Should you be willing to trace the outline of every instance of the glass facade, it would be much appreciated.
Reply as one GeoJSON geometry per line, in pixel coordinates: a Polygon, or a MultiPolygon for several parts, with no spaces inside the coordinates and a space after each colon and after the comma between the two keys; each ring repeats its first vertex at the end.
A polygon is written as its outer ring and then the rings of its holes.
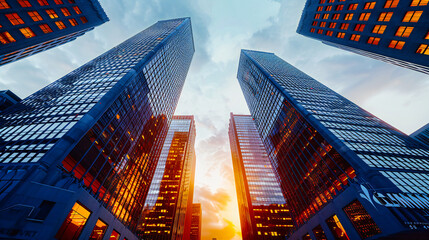
{"type": "Polygon", "coordinates": [[[195,168],[195,152],[194,148],[195,140],[195,122],[193,116],[174,116],[167,134],[158,163],[154,178],[151,185],[148,198],[143,216],[143,222],[139,230],[139,237],[145,239],[186,239],[190,236],[193,206],[192,208],[195,168]]]}
{"type": "Polygon", "coordinates": [[[2,20],[0,28],[0,65],[6,64],[40,52],[71,41],[91,30],[96,26],[103,24],[109,20],[101,6],[97,0],[87,0],[83,1],[67,0],[58,2],[38,1],[33,0],[29,1],[6,1],[4,0],[0,2],[0,15],[5,21],[2,20]]]}
{"type": "MultiPolygon", "coordinates": [[[[281,187],[293,215],[296,230],[303,226],[317,213],[334,200],[354,196],[361,197],[367,194],[363,201],[380,203],[373,207],[394,206],[379,202],[379,193],[402,193],[411,198],[417,196],[428,199],[429,189],[426,183],[429,176],[429,152],[428,148],[377,118],[271,53],[243,50],[241,55],[238,76],[241,87],[266,149],[276,175],[280,181],[281,187]],[[357,186],[361,190],[355,190],[357,186]]],[[[409,214],[418,216],[418,226],[408,225],[408,228],[425,228],[429,220],[425,215],[429,208],[423,207],[404,208],[398,209],[399,205],[389,208],[393,220],[405,224],[412,219],[409,214]]],[[[396,231],[400,230],[392,228],[384,231],[396,231]]],[[[371,214],[380,214],[376,211],[371,214]]],[[[371,224],[368,220],[365,224],[371,224]]]]}
{"type": "Polygon", "coordinates": [[[192,208],[192,216],[191,225],[190,236],[190,240],[200,240],[201,238],[202,218],[202,211],[201,204],[199,203],[193,203],[192,208]]]}
{"type": "Polygon", "coordinates": [[[429,124],[426,124],[426,125],[419,129],[415,132],[410,135],[412,137],[429,146],[429,124]]]}
{"type": "MultiPolygon", "coordinates": [[[[0,133],[0,166],[3,173],[17,168],[24,173],[13,179],[4,193],[10,192],[18,183],[33,179],[41,183],[65,189],[71,188],[77,182],[117,219],[131,230],[135,231],[140,217],[167,130],[180,95],[194,51],[190,18],[161,21],[157,23],[114,48],[30,96],[1,114],[0,133]],[[31,174],[30,169],[45,169],[37,173],[31,174]]],[[[8,183],[12,179],[2,178],[2,183],[8,183]]],[[[9,197],[6,193],[0,197],[9,197]]]]}
{"type": "Polygon", "coordinates": [[[76,240],[79,238],[80,234],[88,219],[91,213],[88,209],[87,209],[81,204],[77,202],[76,202],[65,220],[55,236],[56,239],[67,240],[76,240]]]}
{"type": "Polygon", "coordinates": [[[414,70],[429,74],[429,67],[428,63],[429,55],[427,34],[429,30],[425,16],[428,10],[428,1],[422,0],[404,0],[400,1],[384,0],[370,0],[366,1],[352,0],[307,0],[297,31],[301,34],[316,39],[333,46],[414,70]]]}
{"type": "Polygon", "coordinates": [[[240,217],[243,239],[284,239],[292,227],[292,221],[284,198],[272,168],[265,149],[253,120],[251,116],[245,115],[237,115],[231,114],[229,129],[229,136],[233,163],[240,217]]]}

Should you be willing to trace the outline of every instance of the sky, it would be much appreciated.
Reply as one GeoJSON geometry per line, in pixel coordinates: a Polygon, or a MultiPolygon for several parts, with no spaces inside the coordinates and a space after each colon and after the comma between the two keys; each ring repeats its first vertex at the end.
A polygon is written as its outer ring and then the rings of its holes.
{"type": "Polygon", "coordinates": [[[196,153],[197,157],[194,202],[201,202],[203,209],[203,219],[202,236],[204,240],[215,238],[219,240],[241,239],[240,227],[228,135],[228,124],[230,112],[247,115],[249,111],[236,78],[240,49],[248,49],[272,52],[314,78],[405,133],[409,134],[429,122],[429,76],[424,74],[337,49],[297,34],[296,30],[305,1],[300,0],[146,0],[99,0],[111,20],[70,43],[4,66],[0,67],[0,89],[9,89],[23,98],[61,77],[160,20],[182,17],[191,17],[196,51],[175,114],[196,115],[196,153]]]}

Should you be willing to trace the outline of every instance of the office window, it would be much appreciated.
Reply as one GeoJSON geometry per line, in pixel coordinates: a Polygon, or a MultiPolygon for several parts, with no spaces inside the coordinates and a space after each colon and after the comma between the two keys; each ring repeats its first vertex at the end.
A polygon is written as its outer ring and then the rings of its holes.
{"type": "Polygon", "coordinates": [[[343,10],[344,6],[345,5],[337,5],[336,7],[336,11],[340,11],[343,10]]]}
{"type": "Polygon", "coordinates": [[[63,1],[61,0],[54,0],[54,2],[58,5],[63,4],[63,1]]]}
{"type": "Polygon", "coordinates": [[[74,19],[69,19],[70,24],[73,26],[77,26],[78,24],[78,22],[74,19]]]}
{"type": "Polygon", "coordinates": [[[30,11],[29,13],[28,11],[28,15],[32,18],[32,20],[36,22],[39,21],[43,20],[43,19],[39,14],[37,11],[30,11]]]}
{"type": "Polygon", "coordinates": [[[12,42],[16,42],[16,40],[11,36],[9,32],[4,32],[0,33],[0,42],[3,44],[7,44],[12,42]]]}
{"type": "Polygon", "coordinates": [[[374,9],[376,2],[367,2],[366,4],[365,2],[364,9],[374,9]]]}
{"type": "Polygon", "coordinates": [[[352,34],[350,38],[350,40],[355,41],[359,41],[360,37],[360,35],[356,34],[352,34]]]}
{"type": "Polygon", "coordinates": [[[49,5],[47,1],[48,0],[37,0],[40,6],[48,6],[49,5]]]}
{"type": "Polygon", "coordinates": [[[332,19],[334,20],[338,20],[340,16],[340,14],[333,14],[332,19]]]}
{"type": "Polygon", "coordinates": [[[5,14],[5,15],[11,23],[12,25],[16,25],[23,24],[24,22],[17,13],[12,13],[10,14],[5,14]]]}
{"type": "Polygon", "coordinates": [[[111,235],[109,239],[110,240],[118,240],[120,236],[119,232],[118,232],[115,230],[113,230],[111,235]]]}
{"type": "Polygon", "coordinates": [[[312,231],[316,239],[317,240],[327,240],[327,238],[322,227],[320,226],[322,225],[319,225],[312,230],[312,231]]]}
{"type": "Polygon", "coordinates": [[[348,10],[356,10],[357,9],[358,3],[354,3],[356,4],[350,4],[348,8],[348,10]]]}
{"type": "Polygon", "coordinates": [[[384,8],[396,8],[399,2],[399,0],[387,0],[384,6],[384,8]]]}
{"type": "Polygon", "coordinates": [[[332,6],[327,6],[325,10],[326,11],[331,11],[332,10],[332,6]]]}
{"type": "Polygon", "coordinates": [[[349,24],[347,23],[342,23],[340,27],[340,29],[345,30],[347,30],[349,26],[349,24]]]}
{"type": "Polygon", "coordinates": [[[302,237],[302,240],[312,240],[310,234],[308,233],[306,234],[302,237]]]}
{"type": "Polygon", "coordinates": [[[340,32],[337,34],[337,38],[344,38],[345,34],[346,33],[340,32]]]}
{"type": "Polygon", "coordinates": [[[323,11],[323,6],[319,6],[317,9],[317,11],[323,11]]]}
{"type": "Polygon", "coordinates": [[[402,21],[405,22],[418,22],[421,15],[422,15],[423,11],[407,11],[407,12],[404,17],[402,21]]]}
{"type": "Polygon", "coordinates": [[[67,16],[71,16],[71,14],[67,8],[61,8],[61,10],[63,14],[63,15],[67,17],[67,16]]]}
{"type": "Polygon", "coordinates": [[[389,45],[388,47],[391,48],[397,49],[401,50],[403,47],[405,43],[406,42],[402,41],[392,40],[389,45]]]}
{"type": "Polygon", "coordinates": [[[318,19],[320,18],[320,14],[315,14],[315,17],[313,18],[318,19]]]}
{"type": "Polygon", "coordinates": [[[391,18],[393,14],[393,12],[383,12],[381,13],[380,14],[380,15],[378,19],[378,21],[382,21],[386,22],[390,21],[391,18]]]}
{"type": "Polygon", "coordinates": [[[375,25],[372,32],[373,33],[379,34],[383,34],[387,26],[388,25],[375,25]]]}
{"type": "Polygon", "coordinates": [[[76,14],[81,14],[82,13],[78,6],[74,6],[73,9],[75,10],[76,14]]]}
{"type": "Polygon", "coordinates": [[[356,24],[355,29],[354,27],[354,31],[364,32],[363,31],[365,27],[365,24],[356,24]]]}
{"type": "Polygon", "coordinates": [[[319,3],[320,4],[324,4],[325,2],[325,0],[320,0],[319,3]]]}
{"type": "Polygon", "coordinates": [[[0,9],[7,9],[11,7],[7,4],[6,0],[0,0],[0,9]]]}
{"type": "Polygon", "coordinates": [[[50,28],[48,24],[42,24],[38,26],[40,27],[40,28],[44,33],[48,33],[52,32],[52,29],[50,28]]]}
{"type": "Polygon", "coordinates": [[[54,10],[52,9],[49,9],[45,10],[47,14],[48,14],[51,19],[59,18],[58,17],[58,16],[54,10]]]}
{"type": "Polygon", "coordinates": [[[378,44],[380,40],[380,38],[374,37],[369,37],[367,43],[370,44],[374,45],[378,45],[378,44]]]}
{"type": "Polygon", "coordinates": [[[318,22],[317,21],[313,21],[312,24],[312,26],[317,26],[318,24],[318,22]]]}
{"type": "Polygon", "coordinates": [[[352,20],[354,14],[352,13],[348,13],[347,15],[346,13],[344,20],[352,20]]]}
{"type": "Polygon", "coordinates": [[[18,0],[18,4],[19,3],[21,7],[31,7],[32,6],[29,2],[28,0],[18,0]]]}
{"type": "Polygon", "coordinates": [[[80,20],[83,22],[81,23],[85,23],[84,24],[88,22],[87,18],[85,17],[80,17],[80,20]]]}
{"type": "Polygon", "coordinates": [[[326,27],[326,22],[321,22],[320,25],[320,27],[326,27]]]}
{"type": "Polygon", "coordinates": [[[328,19],[330,14],[324,14],[323,17],[323,19],[328,19]]]}
{"type": "Polygon", "coordinates": [[[321,29],[319,29],[317,33],[319,34],[323,34],[323,30],[321,29]]]}
{"type": "Polygon", "coordinates": [[[24,28],[19,29],[22,34],[27,38],[30,38],[35,36],[34,32],[28,27],[24,28]]]}
{"type": "Polygon", "coordinates": [[[60,30],[67,28],[66,27],[65,25],[62,21],[59,21],[55,22],[55,23],[60,30]]]}
{"type": "Polygon", "coordinates": [[[400,26],[397,31],[395,35],[395,36],[402,37],[409,37],[414,28],[415,27],[400,26]]]}
{"type": "Polygon", "coordinates": [[[328,3],[334,3],[336,1],[334,0],[329,0],[328,3]]]}
{"type": "Polygon", "coordinates": [[[367,21],[369,18],[371,14],[372,13],[361,13],[359,19],[359,21],[367,21]]]}
{"type": "Polygon", "coordinates": [[[80,203],[76,202],[61,226],[56,235],[55,238],[60,239],[74,240],[79,238],[79,236],[89,217],[91,213],[91,212],[82,205],[80,203]]]}
{"type": "Polygon", "coordinates": [[[345,207],[343,209],[346,214],[361,237],[363,239],[365,239],[381,233],[380,229],[375,222],[362,205],[358,200],[356,200],[351,203],[345,207]]]}
{"type": "Polygon", "coordinates": [[[429,32],[428,32],[425,37],[425,39],[429,39],[429,32]]]}
{"type": "Polygon", "coordinates": [[[326,223],[334,236],[336,240],[350,240],[345,230],[336,215],[334,215],[332,216],[326,220],[326,223]]]}
{"type": "Polygon", "coordinates": [[[98,219],[94,228],[89,238],[89,240],[102,240],[107,229],[108,225],[100,219],[98,219]]]}
{"type": "Polygon", "coordinates": [[[316,32],[315,31],[315,28],[311,28],[310,31],[312,33],[316,32]]]}
{"type": "Polygon", "coordinates": [[[333,22],[332,21],[329,25],[329,28],[335,28],[337,23],[333,22]]]}
{"type": "Polygon", "coordinates": [[[427,44],[421,44],[417,50],[416,53],[421,54],[429,55],[429,48],[427,44]]]}
{"type": "Polygon", "coordinates": [[[333,31],[327,31],[326,34],[328,36],[332,36],[333,35],[333,31]]]}
{"type": "Polygon", "coordinates": [[[429,1],[429,0],[413,0],[411,4],[409,5],[412,6],[427,6],[429,1]]]}

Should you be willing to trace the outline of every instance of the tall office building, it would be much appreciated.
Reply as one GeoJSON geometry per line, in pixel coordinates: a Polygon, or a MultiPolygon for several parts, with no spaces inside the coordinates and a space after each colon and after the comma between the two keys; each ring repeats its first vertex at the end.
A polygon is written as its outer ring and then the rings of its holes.
{"type": "Polygon", "coordinates": [[[111,239],[137,239],[134,233],[140,218],[164,138],[180,95],[194,51],[191,23],[189,17],[159,22],[23,100],[0,115],[0,238],[15,239],[100,239],[105,235],[111,239]]]}
{"type": "Polygon", "coordinates": [[[392,238],[406,231],[410,239],[416,239],[420,236],[427,236],[428,232],[420,232],[429,229],[429,151],[427,147],[394,128],[271,53],[242,50],[237,77],[270,159],[293,217],[295,228],[291,239],[311,238],[316,239],[372,239],[385,236],[392,238]]]}
{"type": "Polygon", "coordinates": [[[0,112],[5,110],[7,108],[12,106],[17,103],[21,101],[21,98],[20,98],[11,91],[9,90],[4,90],[0,91],[0,112]]]}
{"type": "Polygon", "coordinates": [[[284,198],[261,139],[251,116],[247,115],[235,115],[231,113],[229,127],[229,135],[237,197],[239,208],[240,219],[242,236],[244,240],[263,239],[285,239],[292,229],[293,225],[291,217],[284,198]]]}
{"type": "Polygon", "coordinates": [[[429,124],[426,124],[426,125],[416,131],[410,135],[412,137],[425,144],[429,146],[429,124]]]}
{"type": "Polygon", "coordinates": [[[429,74],[429,17],[428,0],[372,0],[307,0],[298,28],[297,32],[305,36],[320,40],[324,43],[333,46],[376,59],[425,73],[429,74]]]}
{"type": "Polygon", "coordinates": [[[96,26],[103,24],[109,20],[101,6],[97,0],[0,0],[0,65],[6,64],[71,41],[91,30],[96,26]]]}
{"type": "Polygon", "coordinates": [[[192,216],[191,225],[190,236],[190,240],[201,240],[202,219],[202,208],[200,203],[193,203],[192,208],[192,216]]]}
{"type": "Polygon", "coordinates": [[[174,116],[167,134],[158,163],[154,178],[151,185],[148,198],[143,216],[144,218],[138,234],[141,239],[152,240],[189,239],[191,227],[193,194],[194,188],[195,162],[195,151],[194,146],[196,134],[194,116],[174,116]]]}

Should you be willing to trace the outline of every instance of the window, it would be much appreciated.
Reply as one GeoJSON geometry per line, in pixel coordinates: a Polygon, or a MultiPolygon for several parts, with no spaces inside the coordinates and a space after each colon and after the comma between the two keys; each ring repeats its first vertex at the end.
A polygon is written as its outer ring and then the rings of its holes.
{"type": "Polygon", "coordinates": [[[421,44],[417,50],[416,53],[421,54],[429,55],[429,48],[427,44],[421,44]]]}
{"type": "Polygon", "coordinates": [[[333,22],[332,21],[329,25],[329,28],[335,28],[337,23],[333,22]]]}
{"type": "Polygon", "coordinates": [[[30,38],[35,36],[34,32],[28,27],[24,28],[19,29],[22,34],[27,38],[30,38]]]}
{"type": "Polygon", "coordinates": [[[393,14],[393,12],[383,12],[381,13],[380,14],[380,15],[378,19],[378,21],[382,21],[386,22],[390,21],[391,18],[393,14]]]}
{"type": "Polygon", "coordinates": [[[320,14],[315,14],[315,17],[313,18],[318,19],[320,18],[320,14]]]}
{"type": "Polygon", "coordinates": [[[29,0],[18,0],[18,4],[19,3],[21,7],[31,7],[32,5],[27,1],[29,0]]]}
{"type": "Polygon", "coordinates": [[[363,31],[365,27],[365,24],[356,24],[355,29],[354,27],[354,31],[364,32],[363,31]]]}
{"type": "Polygon", "coordinates": [[[334,215],[332,216],[326,220],[328,227],[331,231],[335,238],[335,239],[340,240],[350,240],[345,230],[339,220],[337,216],[338,215],[334,215]]]}
{"type": "Polygon", "coordinates": [[[37,0],[40,6],[48,6],[49,5],[47,1],[48,0],[37,0]]]}
{"type": "Polygon", "coordinates": [[[425,38],[425,39],[429,39],[429,32],[428,32],[425,38]]]}
{"type": "Polygon", "coordinates": [[[0,0],[0,9],[7,9],[11,7],[7,4],[6,0],[0,0]]]}
{"type": "Polygon", "coordinates": [[[332,6],[327,6],[325,10],[326,11],[331,11],[332,10],[332,6]]]}
{"type": "Polygon", "coordinates": [[[16,40],[11,36],[9,32],[4,32],[0,33],[0,42],[3,44],[7,44],[12,42],[16,42],[16,40]]]}
{"type": "Polygon", "coordinates": [[[43,19],[39,14],[37,11],[30,11],[29,13],[28,11],[28,15],[32,18],[32,20],[36,22],[39,21],[43,20],[43,19]]]}
{"type": "Polygon", "coordinates": [[[54,2],[58,5],[63,4],[63,1],[61,0],[54,0],[54,2]]]}
{"type": "Polygon", "coordinates": [[[110,240],[119,240],[120,234],[115,230],[113,230],[111,235],[109,239],[110,240]]]}
{"type": "Polygon", "coordinates": [[[350,38],[350,40],[355,41],[359,41],[360,37],[360,35],[356,34],[352,34],[350,38]]]}
{"type": "Polygon", "coordinates": [[[67,8],[61,8],[61,10],[64,16],[66,16],[66,17],[71,15],[71,14],[67,8]]]}
{"type": "Polygon", "coordinates": [[[326,27],[326,22],[321,22],[320,25],[320,27],[326,27]]]}
{"type": "Polygon", "coordinates": [[[52,9],[47,9],[46,12],[49,16],[52,20],[53,19],[58,18],[58,16],[54,10],[52,9]]]}
{"type": "Polygon", "coordinates": [[[354,3],[356,4],[350,4],[348,8],[348,10],[356,10],[357,9],[358,3],[354,3]]]}
{"type": "Polygon", "coordinates": [[[328,19],[330,14],[324,14],[323,17],[323,19],[328,19]]]}
{"type": "Polygon", "coordinates": [[[384,8],[396,8],[399,2],[399,0],[387,0],[384,6],[384,8]]]}
{"type": "Polygon", "coordinates": [[[427,6],[429,1],[429,0],[413,0],[410,6],[427,6]]]}
{"type": "Polygon", "coordinates": [[[321,29],[319,29],[317,33],[319,34],[323,34],[323,30],[321,29]]]}
{"type": "Polygon", "coordinates": [[[78,22],[74,19],[69,19],[70,24],[73,26],[77,26],[78,24],[78,22]]]}
{"type": "Polygon", "coordinates": [[[13,13],[9,14],[5,14],[5,15],[11,23],[12,25],[16,25],[23,24],[24,22],[19,16],[17,13],[13,13]]]}
{"type": "Polygon", "coordinates": [[[316,32],[315,31],[315,28],[311,28],[310,31],[312,33],[316,32]]]}
{"type": "Polygon", "coordinates": [[[328,36],[332,36],[333,35],[333,31],[327,31],[326,34],[328,36]]]}
{"type": "Polygon", "coordinates": [[[337,5],[336,7],[336,11],[340,11],[343,10],[344,5],[337,5]]]}
{"type": "Polygon", "coordinates": [[[401,50],[403,47],[405,43],[406,42],[402,41],[392,40],[389,45],[388,47],[391,48],[397,49],[401,50]]]}
{"type": "Polygon", "coordinates": [[[319,6],[317,9],[317,11],[322,11],[323,10],[323,6],[319,6]]]}
{"type": "Polygon", "coordinates": [[[44,33],[48,33],[52,32],[52,29],[50,28],[48,24],[42,24],[38,26],[40,27],[40,28],[44,33]]]}
{"type": "Polygon", "coordinates": [[[76,202],[61,226],[56,235],[55,238],[59,239],[63,239],[73,240],[78,239],[79,236],[89,217],[91,213],[91,212],[78,202],[76,202]]]}
{"type": "Polygon", "coordinates": [[[325,2],[325,0],[320,0],[319,3],[320,4],[324,4],[325,2]]]}
{"type": "Polygon", "coordinates": [[[327,240],[327,238],[322,227],[320,226],[322,225],[319,225],[312,230],[314,235],[317,240],[327,240]]]}
{"type": "Polygon", "coordinates": [[[344,38],[345,34],[345,33],[340,32],[337,34],[337,38],[344,38]]]}
{"type": "Polygon", "coordinates": [[[366,210],[358,200],[355,200],[345,207],[343,209],[346,214],[361,237],[363,239],[365,239],[381,233],[380,229],[372,218],[368,213],[366,210]]]}
{"type": "Polygon", "coordinates": [[[387,26],[388,25],[375,25],[372,32],[373,33],[379,34],[383,34],[387,26]]]}
{"type": "Polygon", "coordinates": [[[312,26],[317,26],[318,24],[318,22],[317,21],[313,21],[312,24],[312,26]]]}
{"type": "Polygon", "coordinates": [[[359,21],[367,21],[369,18],[371,14],[372,13],[361,13],[360,18],[359,16],[359,21]]]}
{"type": "Polygon", "coordinates": [[[409,37],[414,28],[415,27],[412,27],[400,26],[397,31],[395,35],[395,36],[402,37],[409,37]]]}
{"type": "Polygon", "coordinates": [[[332,19],[337,20],[339,19],[340,15],[341,14],[333,14],[332,19]]]}
{"type": "Polygon", "coordinates": [[[75,10],[76,14],[81,14],[82,13],[78,6],[74,6],[73,9],[75,10]]]}
{"type": "Polygon", "coordinates": [[[80,20],[83,22],[81,23],[85,23],[84,24],[88,22],[87,18],[85,17],[80,17],[80,20]]]}
{"type": "Polygon", "coordinates": [[[374,9],[376,2],[367,2],[366,4],[365,2],[364,9],[374,9]]]}
{"type": "Polygon", "coordinates": [[[352,20],[354,14],[352,13],[348,13],[347,15],[346,13],[344,20],[352,20]]]}
{"type": "Polygon", "coordinates": [[[100,219],[98,219],[94,228],[89,238],[89,240],[102,240],[107,229],[108,225],[100,219]]]}
{"type": "Polygon", "coordinates": [[[368,44],[377,45],[379,44],[380,38],[374,37],[369,37],[367,42],[368,44]]]}
{"type": "Polygon", "coordinates": [[[66,27],[65,25],[62,21],[59,21],[55,22],[55,23],[60,30],[67,28],[66,27]]]}
{"type": "Polygon", "coordinates": [[[349,24],[347,23],[342,23],[340,27],[340,29],[345,30],[347,30],[349,26],[349,24]]]}
{"type": "Polygon", "coordinates": [[[407,12],[404,17],[402,21],[405,22],[418,22],[421,15],[422,15],[423,11],[407,11],[407,12]]]}

